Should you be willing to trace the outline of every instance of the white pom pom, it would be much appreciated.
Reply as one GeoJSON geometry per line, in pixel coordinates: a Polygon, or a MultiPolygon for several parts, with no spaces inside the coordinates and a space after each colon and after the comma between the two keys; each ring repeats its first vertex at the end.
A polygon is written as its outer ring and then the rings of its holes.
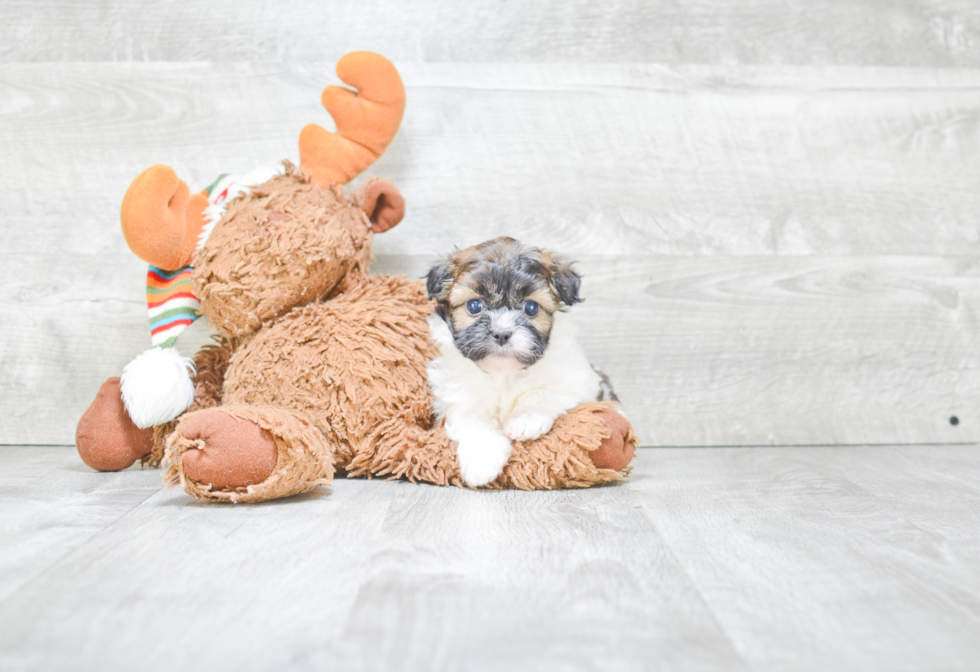
{"type": "Polygon", "coordinates": [[[139,428],[147,428],[170,421],[179,415],[194,402],[194,387],[191,377],[194,367],[193,360],[184,357],[174,348],[151,348],[138,356],[124,368],[121,378],[121,392],[125,407],[131,419],[139,428]]]}

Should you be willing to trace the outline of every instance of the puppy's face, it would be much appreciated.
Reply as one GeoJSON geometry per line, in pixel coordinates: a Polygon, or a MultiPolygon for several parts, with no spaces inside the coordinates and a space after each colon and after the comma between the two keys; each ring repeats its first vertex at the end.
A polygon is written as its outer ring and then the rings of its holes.
{"type": "Polygon", "coordinates": [[[578,295],[581,279],[564,259],[549,252],[526,246],[511,238],[503,237],[455,252],[430,270],[427,280],[428,293],[437,303],[436,312],[449,325],[457,350],[486,370],[513,371],[533,365],[545,352],[556,312],[581,301],[578,295]]]}

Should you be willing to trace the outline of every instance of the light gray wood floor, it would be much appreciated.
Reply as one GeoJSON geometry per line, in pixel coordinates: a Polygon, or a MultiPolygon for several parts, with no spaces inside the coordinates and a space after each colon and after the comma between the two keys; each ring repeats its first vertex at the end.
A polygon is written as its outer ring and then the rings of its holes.
{"type": "Polygon", "coordinates": [[[343,480],[304,496],[256,506],[209,505],[161,488],[159,471],[134,469],[109,475],[84,468],[72,447],[0,447],[0,670],[383,670],[599,670],[976,670],[980,647],[980,446],[975,445],[885,447],[642,449],[630,478],[620,485],[584,491],[488,493],[394,482],[343,480]]]}

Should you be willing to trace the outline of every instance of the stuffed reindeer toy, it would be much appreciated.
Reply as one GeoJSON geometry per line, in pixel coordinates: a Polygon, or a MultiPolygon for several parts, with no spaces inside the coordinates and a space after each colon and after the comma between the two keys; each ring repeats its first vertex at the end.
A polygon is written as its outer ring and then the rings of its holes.
{"type": "MultiPolygon", "coordinates": [[[[76,443],[83,462],[100,471],[116,471],[135,463],[165,466],[165,483],[182,486],[191,496],[215,501],[254,502],[293,495],[330,483],[336,472],[351,477],[379,476],[462,486],[455,445],[434,413],[426,370],[438,353],[426,321],[434,308],[422,281],[369,273],[372,239],[402,221],[405,200],[390,181],[372,179],[350,194],[343,187],[381,155],[394,137],[404,114],[405,92],[399,73],[389,61],[374,53],[354,52],[338,61],[337,76],[356,90],[333,86],[324,90],[321,101],[336,121],[336,134],[310,124],[299,134],[300,164],[257,170],[240,178],[225,176],[197,195],[167,166],[153,166],[135,178],[122,200],[121,219],[124,236],[132,251],[149,264],[147,294],[153,347],[126,366],[121,377],[107,379],[77,426],[76,443]],[[201,314],[208,317],[220,336],[189,360],[175,349],[177,334],[201,314]]],[[[548,432],[533,440],[515,441],[503,473],[484,487],[534,489],[593,486],[623,477],[637,441],[621,409],[612,402],[587,402],[558,417],[548,432]]]]}

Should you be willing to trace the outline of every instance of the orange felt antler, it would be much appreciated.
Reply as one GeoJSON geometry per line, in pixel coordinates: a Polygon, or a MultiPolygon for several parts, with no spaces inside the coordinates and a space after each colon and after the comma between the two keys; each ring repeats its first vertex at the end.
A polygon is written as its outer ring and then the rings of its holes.
{"type": "Polygon", "coordinates": [[[396,134],[403,115],[405,104],[405,90],[398,72],[390,61],[380,55],[369,52],[352,52],[341,58],[335,70],[342,81],[356,88],[357,92],[338,86],[329,86],[323,92],[321,101],[336,123],[337,131],[332,133],[315,124],[309,124],[300,133],[299,145],[301,169],[318,185],[325,186],[335,182],[347,183],[380,157],[396,134]]]}

